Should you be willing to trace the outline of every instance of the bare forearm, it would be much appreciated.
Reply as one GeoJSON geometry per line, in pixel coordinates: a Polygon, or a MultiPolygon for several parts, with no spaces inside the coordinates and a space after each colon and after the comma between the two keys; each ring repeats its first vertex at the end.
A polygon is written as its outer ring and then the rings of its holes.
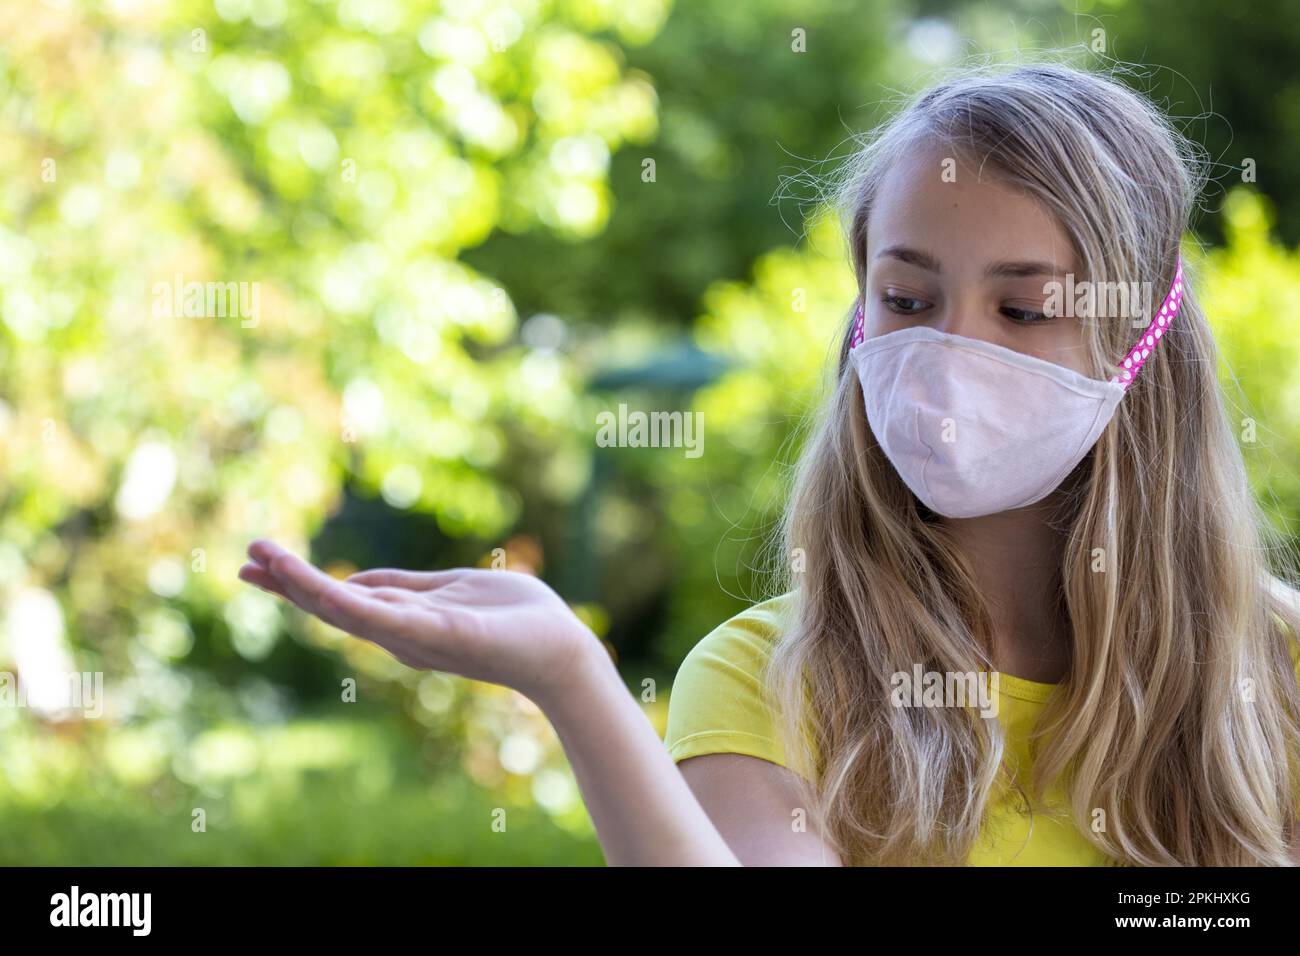
{"type": "Polygon", "coordinates": [[[603,650],[598,645],[584,661],[564,692],[547,701],[537,701],[555,728],[572,767],[609,864],[653,866],[739,865],[738,860],[715,828],[603,650]]]}

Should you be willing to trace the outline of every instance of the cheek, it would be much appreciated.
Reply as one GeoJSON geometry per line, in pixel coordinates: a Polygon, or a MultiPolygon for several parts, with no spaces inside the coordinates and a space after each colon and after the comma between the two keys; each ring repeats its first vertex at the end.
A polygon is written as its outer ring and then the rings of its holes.
{"type": "Polygon", "coordinates": [[[892,311],[881,302],[868,299],[865,307],[864,320],[864,334],[867,339],[903,329],[916,324],[920,320],[920,316],[913,316],[901,315],[892,311]]]}
{"type": "Polygon", "coordinates": [[[1042,343],[1041,357],[1084,375],[1089,375],[1088,356],[1082,327],[1076,322],[1067,323],[1056,323],[1042,343]]]}

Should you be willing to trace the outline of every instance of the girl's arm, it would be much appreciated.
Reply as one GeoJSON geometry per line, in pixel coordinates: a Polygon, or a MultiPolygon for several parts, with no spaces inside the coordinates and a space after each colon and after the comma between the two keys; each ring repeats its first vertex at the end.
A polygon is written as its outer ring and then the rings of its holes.
{"type": "Polygon", "coordinates": [[[629,692],[604,649],[593,638],[586,662],[565,690],[550,700],[537,702],[554,727],[572,767],[609,865],[740,865],[738,861],[689,788],[656,733],[629,692]]]}
{"type": "MultiPolygon", "coordinates": [[[[393,570],[366,571],[340,582],[270,541],[255,541],[249,548],[250,563],[240,569],[240,578],[283,597],[325,622],[381,646],[408,666],[444,671],[512,687],[532,699],[554,725],[571,765],[610,865],[738,865],[737,858],[688,785],[619,676],[603,647],[556,594],[537,578],[512,572],[466,569],[427,573],[393,570]]],[[[790,831],[790,813],[765,798],[755,800],[752,811],[744,804],[767,791],[737,793],[727,812],[728,826],[741,817],[750,831],[778,835],[790,831]]],[[[783,859],[765,856],[762,862],[806,862],[803,853],[783,859]]],[[[735,787],[735,779],[722,777],[724,785],[735,787]]]]}
{"type": "Polygon", "coordinates": [[[717,753],[688,758],[680,764],[681,772],[710,818],[744,866],[794,865],[809,866],[842,866],[837,854],[818,834],[804,790],[798,777],[786,768],[756,757],[732,753],[717,753]]]}

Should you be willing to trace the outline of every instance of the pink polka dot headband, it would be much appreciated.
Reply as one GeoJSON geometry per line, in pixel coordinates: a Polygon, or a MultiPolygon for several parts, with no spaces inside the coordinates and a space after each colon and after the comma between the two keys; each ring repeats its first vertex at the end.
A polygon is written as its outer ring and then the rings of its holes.
{"type": "MultiPolygon", "coordinates": [[[[1131,385],[1135,375],[1150,355],[1156,344],[1172,322],[1180,307],[1183,290],[1182,255],[1177,260],[1175,276],[1172,286],[1161,307],[1139,339],[1123,360],[1121,372],[1111,378],[1111,382],[1122,384],[1126,390],[1131,385]]],[[[863,305],[859,300],[849,348],[850,352],[865,340],[863,305]]]]}
{"type": "Polygon", "coordinates": [[[1122,371],[1110,379],[1114,383],[1121,383],[1127,389],[1165,331],[1172,322],[1180,307],[1183,289],[1182,256],[1178,256],[1175,277],[1170,290],[1161,307],[1139,339],[1121,363],[1122,371]]]}
{"type": "Polygon", "coordinates": [[[864,341],[864,313],[861,299],[859,299],[855,318],[855,322],[850,343],[849,350],[851,351],[864,341]]]}

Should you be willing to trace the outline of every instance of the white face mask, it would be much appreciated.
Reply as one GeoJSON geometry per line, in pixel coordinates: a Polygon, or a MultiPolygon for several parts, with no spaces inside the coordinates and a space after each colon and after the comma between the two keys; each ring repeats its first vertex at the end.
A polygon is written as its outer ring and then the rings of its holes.
{"type": "Polygon", "coordinates": [[[1092,379],[1070,369],[984,341],[940,332],[920,325],[865,340],[857,336],[848,356],[861,380],[868,422],[882,449],[908,487],[930,510],[953,519],[980,516],[1035,504],[1056,489],[1098,440],[1136,373],[1178,309],[1182,292],[1181,261],[1174,286],[1160,311],[1121,365],[1123,372],[1111,380],[1092,379]]]}

